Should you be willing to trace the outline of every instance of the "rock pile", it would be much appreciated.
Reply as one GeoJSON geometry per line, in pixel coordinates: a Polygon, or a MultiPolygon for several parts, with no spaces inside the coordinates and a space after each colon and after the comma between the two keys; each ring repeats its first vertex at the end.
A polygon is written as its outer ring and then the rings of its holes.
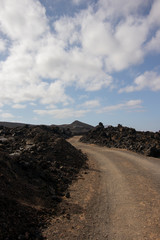
{"type": "Polygon", "coordinates": [[[81,141],[87,143],[93,143],[98,144],[103,146],[119,148],[126,149],[140,153],[144,154],[148,156],[156,157],[160,157],[160,131],[155,133],[147,131],[147,132],[136,131],[136,130],[132,128],[124,127],[123,126],[119,124],[117,127],[109,126],[105,129],[102,123],[99,123],[99,125],[90,131],[85,135],[81,138],[81,141]]]}
{"type": "Polygon", "coordinates": [[[44,227],[46,216],[54,213],[55,215],[58,208],[58,203],[62,200],[60,199],[70,196],[67,189],[72,180],[76,178],[77,174],[81,168],[86,166],[86,157],[81,151],[76,149],[64,139],[70,133],[61,130],[57,127],[35,126],[25,126],[21,128],[12,128],[0,127],[0,210],[1,214],[0,221],[0,239],[8,240],[17,239],[43,239],[41,235],[41,228],[44,227]]]}

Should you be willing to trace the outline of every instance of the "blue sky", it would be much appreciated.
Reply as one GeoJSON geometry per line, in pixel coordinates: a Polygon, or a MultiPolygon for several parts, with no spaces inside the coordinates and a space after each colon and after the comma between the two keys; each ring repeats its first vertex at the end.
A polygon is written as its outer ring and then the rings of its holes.
{"type": "Polygon", "coordinates": [[[160,131],[160,125],[160,19],[159,15],[160,7],[160,0],[154,0],[61,0],[0,0],[0,121],[9,121],[39,124],[55,124],[70,123],[77,119],[96,126],[100,121],[107,125],[115,125],[120,124],[142,130],[160,131]]]}

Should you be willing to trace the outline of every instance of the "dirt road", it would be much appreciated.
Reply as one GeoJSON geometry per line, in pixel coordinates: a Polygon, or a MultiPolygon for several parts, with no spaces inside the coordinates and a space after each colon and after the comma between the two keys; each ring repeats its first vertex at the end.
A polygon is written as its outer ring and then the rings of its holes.
{"type": "MultiPolygon", "coordinates": [[[[69,220],[60,219],[56,229],[57,231],[57,239],[84,239],[101,240],[106,239],[111,240],[149,240],[153,239],[160,240],[160,159],[150,158],[134,153],[125,150],[109,149],[105,147],[99,147],[94,145],[79,143],[77,136],[69,140],[72,144],[87,154],[89,158],[90,169],[89,173],[84,176],[76,183],[71,188],[71,197],[70,202],[77,204],[81,210],[77,214],[72,214],[69,220]],[[62,234],[58,233],[59,228],[62,234]]],[[[54,239],[52,234],[52,238],[48,233],[47,238],[48,240],[54,239]]],[[[71,212],[73,209],[71,206],[71,212]]]]}

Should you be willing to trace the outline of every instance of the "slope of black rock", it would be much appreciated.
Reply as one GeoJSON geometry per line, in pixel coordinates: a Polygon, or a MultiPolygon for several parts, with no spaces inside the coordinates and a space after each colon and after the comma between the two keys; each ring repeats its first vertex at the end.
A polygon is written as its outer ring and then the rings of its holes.
{"type": "Polygon", "coordinates": [[[0,121],[0,126],[11,128],[22,127],[23,127],[27,124],[23,123],[11,122],[4,122],[0,121]]]}
{"type": "Polygon", "coordinates": [[[51,214],[56,213],[59,203],[64,195],[67,194],[67,188],[74,178],[75,179],[79,171],[82,167],[86,167],[86,157],[81,151],[76,149],[63,138],[68,136],[68,132],[62,131],[58,127],[36,126],[27,126],[19,128],[12,128],[0,127],[0,209],[1,213],[0,224],[0,239],[8,240],[17,239],[43,239],[41,235],[41,228],[44,227],[46,217],[51,214]]]}
{"type": "Polygon", "coordinates": [[[90,131],[86,134],[80,139],[82,142],[89,143],[93,143],[109,147],[121,148],[126,149],[144,154],[148,156],[156,157],[160,158],[160,132],[155,132],[157,133],[146,131],[148,132],[137,131],[133,128],[123,127],[120,123],[117,127],[109,126],[106,129],[101,122],[99,125],[90,131]]]}

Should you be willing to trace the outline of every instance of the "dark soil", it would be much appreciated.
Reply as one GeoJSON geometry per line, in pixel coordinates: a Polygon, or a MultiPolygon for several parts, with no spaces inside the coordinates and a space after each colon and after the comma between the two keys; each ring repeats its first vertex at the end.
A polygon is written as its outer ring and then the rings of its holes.
{"type": "Polygon", "coordinates": [[[62,200],[63,196],[69,197],[68,187],[76,177],[82,167],[86,169],[86,156],[81,151],[76,149],[64,139],[70,134],[64,130],[61,130],[57,127],[35,126],[27,126],[20,128],[12,128],[0,127],[0,209],[1,213],[0,222],[0,239],[8,240],[17,239],[43,239],[41,232],[43,228],[47,225],[47,220],[49,216],[60,213],[59,204],[62,200]]]}
{"type": "Polygon", "coordinates": [[[104,146],[115,148],[127,149],[136,152],[144,154],[148,156],[156,157],[160,158],[160,131],[155,133],[147,131],[148,132],[137,131],[133,128],[123,127],[120,123],[117,127],[109,126],[106,129],[101,122],[98,126],[91,130],[83,136],[80,140],[85,143],[92,143],[104,146]]]}

